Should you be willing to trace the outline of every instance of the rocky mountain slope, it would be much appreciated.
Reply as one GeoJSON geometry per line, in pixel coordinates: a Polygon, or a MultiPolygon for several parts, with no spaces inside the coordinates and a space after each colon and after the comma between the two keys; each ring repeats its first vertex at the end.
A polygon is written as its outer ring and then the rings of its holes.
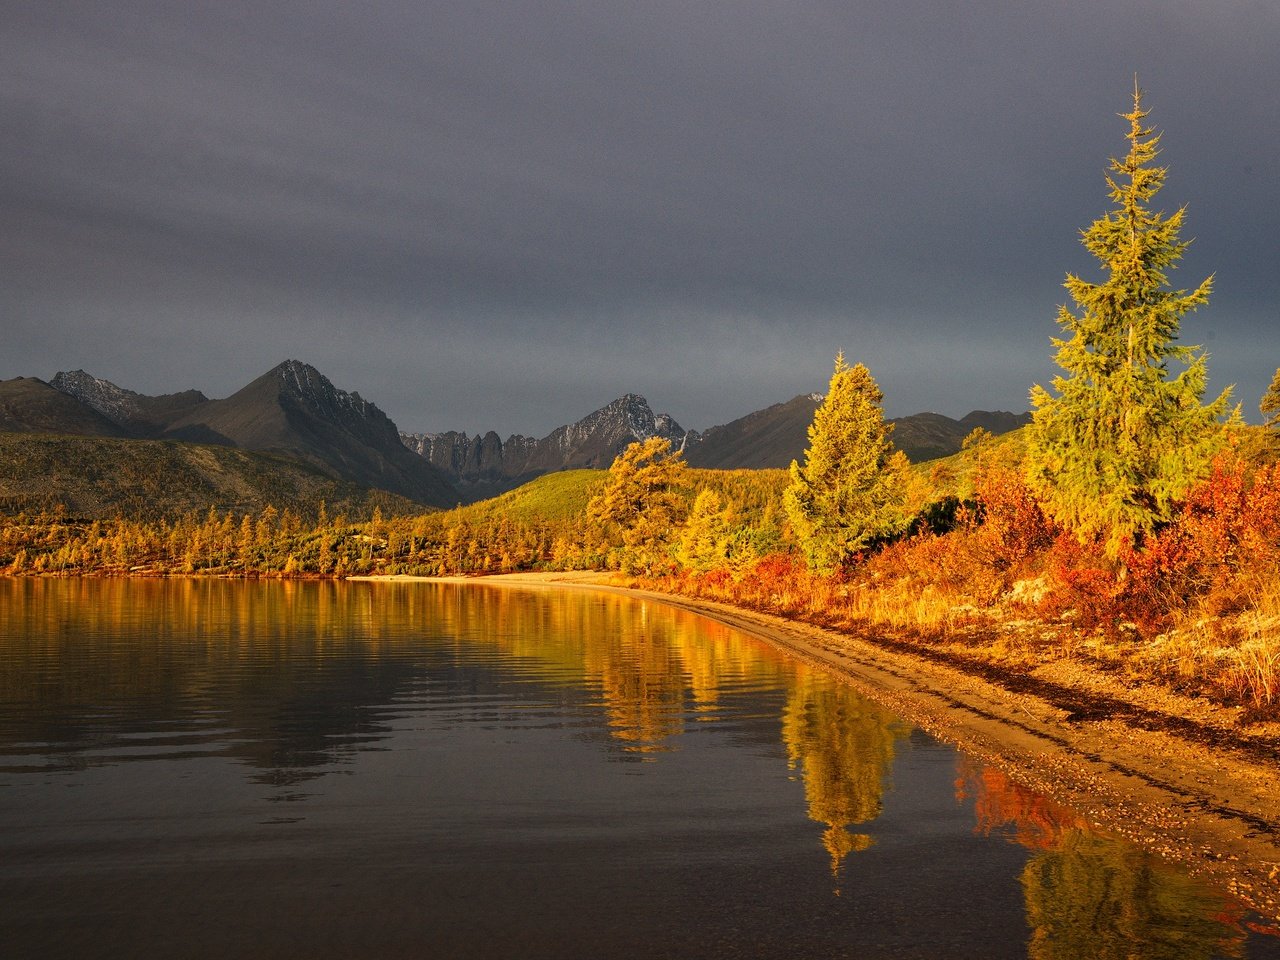
{"type": "Polygon", "coordinates": [[[655,436],[665,437],[679,448],[687,433],[669,415],[655,415],[644,398],[630,393],[571,424],[562,426],[540,440],[515,434],[503,442],[495,432],[473,436],[455,431],[401,435],[405,445],[448,475],[467,503],[512,489],[542,474],[570,469],[588,468],[605,469],[628,444],[655,436]]]}
{"type": "Polygon", "coordinates": [[[125,435],[143,437],[160,437],[172,422],[209,401],[200,390],[190,390],[175,394],[148,396],[120,387],[109,381],[95,377],[82,370],[56,373],[49,386],[76,399],[119,427],[125,435]]]}

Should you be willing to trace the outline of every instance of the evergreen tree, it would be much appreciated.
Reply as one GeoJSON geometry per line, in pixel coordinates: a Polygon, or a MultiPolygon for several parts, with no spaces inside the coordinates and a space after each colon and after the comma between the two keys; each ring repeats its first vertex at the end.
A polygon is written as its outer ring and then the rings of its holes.
{"type": "Polygon", "coordinates": [[[1181,316],[1208,302],[1212,276],[1191,291],[1170,289],[1167,278],[1188,245],[1179,238],[1186,208],[1168,215],[1150,210],[1147,204],[1163,186],[1167,170],[1153,164],[1161,137],[1145,125],[1140,91],[1135,84],[1133,110],[1121,116],[1129,122],[1127,157],[1110,161],[1109,196],[1118,206],[1083,231],[1082,243],[1100,262],[1108,277],[1096,284],[1069,274],[1065,284],[1079,311],[1062,306],[1057,319],[1065,335],[1054,339],[1057,364],[1066,372],[1052,381],[1056,396],[1037,384],[1030,393],[1035,417],[1029,431],[1028,480],[1055,519],[1082,539],[1100,538],[1113,559],[1171,517],[1173,505],[1206,471],[1221,435],[1220,422],[1228,410],[1229,389],[1207,406],[1202,401],[1206,385],[1206,355],[1197,347],[1176,344],[1181,316]],[[1174,376],[1171,363],[1184,367],[1174,376]]]}
{"type": "Polygon", "coordinates": [[[1277,370],[1268,390],[1261,400],[1260,410],[1264,417],[1264,426],[1275,431],[1280,431],[1280,369],[1277,370]]]}
{"type": "Polygon", "coordinates": [[[890,439],[891,425],[885,424],[880,404],[884,397],[866,367],[859,363],[850,368],[838,354],[826,397],[817,410],[808,431],[809,444],[803,467],[793,460],[790,468],[791,482],[784,494],[784,505],[796,537],[811,568],[828,571],[847,564],[868,547],[905,529],[911,519],[907,505],[909,466],[904,455],[894,449],[890,439]]]}
{"type": "Polygon", "coordinates": [[[723,564],[727,560],[731,542],[731,533],[727,524],[722,499],[717,492],[707,487],[698,493],[680,535],[675,552],[675,558],[682,567],[699,572],[705,572],[723,564]]]}
{"type": "Polygon", "coordinates": [[[645,441],[631,444],[615,460],[610,468],[604,489],[588,503],[587,519],[599,525],[615,524],[620,530],[623,545],[622,564],[625,572],[660,572],[669,565],[670,539],[684,512],[685,502],[677,490],[685,483],[686,466],[682,458],[671,450],[670,441],[660,437],[652,437],[645,441]]]}

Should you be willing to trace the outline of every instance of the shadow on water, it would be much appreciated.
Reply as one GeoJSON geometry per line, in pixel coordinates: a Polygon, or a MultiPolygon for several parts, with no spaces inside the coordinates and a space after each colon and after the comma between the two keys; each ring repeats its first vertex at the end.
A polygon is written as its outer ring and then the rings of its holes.
{"type": "Polygon", "coordinates": [[[846,686],[725,626],[649,601],[592,592],[515,590],[472,585],[0,580],[0,891],[8,905],[0,942],[38,944],[45,956],[125,956],[186,942],[188,955],[411,956],[654,956],[910,956],[1195,958],[1280,956],[1273,930],[1223,895],[1125,843],[1092,832],[1078,816],[934,741],[846,686]]]}

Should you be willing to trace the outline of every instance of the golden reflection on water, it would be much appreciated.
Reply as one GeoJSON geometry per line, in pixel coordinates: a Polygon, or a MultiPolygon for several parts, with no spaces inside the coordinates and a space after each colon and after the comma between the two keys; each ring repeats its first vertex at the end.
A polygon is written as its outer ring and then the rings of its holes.
{"type": "Polygon", "coordinates": [[[838,885],[841,867],[848,854],[868,849],[874,841],[868,834],[847,829],[875,821],[881,815],[885,784],[892,768],[897,742],[909,735],[910,728],[885,709],[810,669],[800,669],[792,684],[783,719],[782,734],[792,766],[802,769],[810,819],[826,825],[822,841],[830,856],[830,870],[838,885]]]}
{"type": "MultiPolygon", "coordinates": [[[[69,705],[105,704],[125,690],[132,703],[156,704],[155,710],[219,711],[240,732],[233,750],[260,781],[281,786],[324,775],[339,741],[349,750],[381,736],[356,710],[327,710],[327,688],[315,676],[327,659],[350,661],[355,650],[364,675],[359,705],[386,705],[399,695],[405,675],[371,669],[382,660],[400,662],[424,637],[460,663],[472,663],[478,646],[502,666],[544,684],[587,690],[618,755],[652,763],[678,747],[691,725],[717,722],[731,693],[759,693],[779,711],[780,736],[790,765],[802,780],[808,817],[819,825],[836,893],[849,856],[873,846],[871,824],[881,817],[896,758],[912,728],[881,707],[821,673],[727,627],[672,607],[610,594],[570,591],[531,591],[453,584],[242,583],[206,580],[138,581],[0,579],[0,704],[0,745],[51,740],[69,705]],[[267,703],[313,703],[311,727],[289,727],[247,705],[250,693],[267,703]],[[91,645],[92,658],[64,655],[77,646],[91,645]],[[190,655],[175,659],[170,647],[182,644],[190,655]]],[[[976,833],[1001,834],[1032,852],[1021,877],[1033,960],[1240,956],[1245,937],[1238,907],[1147,854],[1091,832],[1077,815],[1014,783],[997,770],[960,757],[956,799],[973,801],[976,833]]]]}
{"type": "MultiPolygon", "coordinates": [[[[204,702],[213,682],[233,676],[289,700],[303,679],[286,669],[290,651],[305,641],[311,658],[347,653],[354,642],[371,661],[428,632],[460,659],[478,643],[546,681],[575,684],[597,692],[610,737],[624,753],[651,760],[676,747],[687,723],[715,722],[720,701],[728,690],[789,689],[780,732],[791,765],[802,778],[810,819],[825,826],[822,838],[836,878],[845,857],[872,844],[869,835],[848,828],[871,823],[879,815],[896,742],[909,732],[904,724],[851,690],[724,625],[669,606],[608,594],[565,591],[538,592],[447,584],[246,583],[214,580],[129,581],[20,579],[0,581],[0,635],[8,668],[0,672],[0,698],[16,704],[38,701],[45,712],[66,704],[97,702],[126,687],[133,700],[204,702]],[[91,663],[58,653],[90,639],[96,654],[91,663]],[[198,649],[204,656],[176,662],[167,651],[174,642],[198,649]],[[41,682],[31,681],[37,659],[43,666],[41,682]],[[36,635],[31,624],[47,625],[36,635]]],[[[322,743],[280,745],[267,731],[240,744],[271,783],[289,783],[317,775],[305,769],[323,764],[322,743]]],[[[221,704],[235,710],[235,696],[221,704]]]]}

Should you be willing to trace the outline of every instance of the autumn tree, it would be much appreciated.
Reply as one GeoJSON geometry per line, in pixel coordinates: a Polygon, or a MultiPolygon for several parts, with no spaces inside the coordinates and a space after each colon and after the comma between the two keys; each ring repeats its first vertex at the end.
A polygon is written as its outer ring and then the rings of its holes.
{"type": "Polygon", "coordinates": [[[1110,161],[1109,196],[1117,206],[1083,232],[1082,243],[1100,262],[1107,278],[1097,284],[1069,274],[1065,283],[1077,310],[1062,306],[1057,319],[1065,335],[1054,339],[1057,364],[1066,372],[1052,380],[1053,393],[1038,385],[1032,388],[1033,422],[1030,428],[1027,460],[1028,480],[1053,517],[1082,540],[1100,539],[1113,560],[1171,517],[1175,502],[1207,471],[1221,433],[1220,422],[1228,410],[1229,389],[1208,405],[1201,402],[1206,388],[1206,356],[1200,348],[1176,343],[1182,316],[1207,302],[1212,286],[1212,276],[1191,291],[1170,288],[1167,278],[1188,245],[1179,238],[1186,208],[1166,215],[1147,206],[1164,184],[1167,168],[1154,165],[1161,136],[1146,126],[1140,91],[1135,84],[1132,111],[1122,115],[1129,124],[1127,156],[1110,161]]]}
{"type": "Polygon", "coordinates": [[[622,565],[627,572],[657,572],[668,564],[671,539],[685,509],[685,502],[678,491],[685,482],[686,466],[679,454],[672,451],[669,441],[659,436],[631,444],[613,461],[603,490],[587,504],[588,521],[602,526],[613,524],[619,530],[623,546],[622,565]]]}
{"type": "Polygon", "coordinates": [[[1268,390],[1261,400],[1260,410],[1264,417],[1264,426],[1274,431],[1280,432],[1280,369],[1277,370],[1268,390]]]}
{"type": "Polygon", "coordinates": [[[722,500],[718,493],[707,487],[698,493],[680,534],[675,550],[675,558],[682,567],[698,572],[706,572],[724,563],[727,559],[732,541],[732,535],[727,522],[722,500]]]}
{"type": "Polygon", "coordinates": [[[784,493],[784,506],[793,530],[811,568],[828,571],[846,564],[874,543],[902,532],[911,521],[907,503],[909,466],[903,453],[894,450],[890,437],[892,426],[885,423],[881,406],[883,395],[866,367],[860,363],[849,368],[842,354],[838,355],[826,397],[816,411],[808,432],[809,445],[803,466],[793,460],[790,468],[791,483],[784,493]]]}

